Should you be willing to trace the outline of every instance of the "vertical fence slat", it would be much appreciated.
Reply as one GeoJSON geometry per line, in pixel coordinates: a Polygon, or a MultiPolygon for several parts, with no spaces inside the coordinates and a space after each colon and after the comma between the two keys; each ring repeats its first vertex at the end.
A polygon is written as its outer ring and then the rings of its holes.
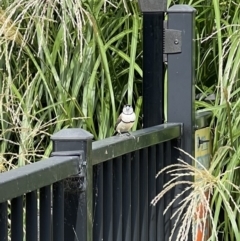
{"type": "Polygon", "coordinates": [[[0,241],[7,241],[8,239],[8,215],[7,206],[7,202],[2,202],[4,203],[0,203],[0,241]]]}
{"type": "MultiPolygon", "coordinates": [[[[163,238],[165,228],[163,227],[165,226],[163,213],[164,211],[164,199],[162,199],[157,203],[156,207],[157,223],[156,222],[157,230],[157,241],[161,241],[164,240],[164,236],[163,238]]],[[[164,159],[165,159],[163,151],[163,144],[158,144],[156,147],[156,173],[158,173],[164,166],[164,159]]],[[[158,194],[162,191],[164,183],[164,180],[163,175],[160,175],[156,180],[156,184],[157,194],[158,194]]]]}
{"type": "Polygon", "coordinates": [[[51,241],[51,186],[47,186],[40,189],[40,241],[51,241]]]}
{"type": "MultiPolygon", "coordinates": [[[[77,224],[76,226],[77,221],[80,198],[80,191],[79,187],[80,187],[79,177],[71,177],[64,180],[64,240],[67,240],[71,241],[75,239],[77,236],[78,240],[79,238],[77,231],[77,224]]],[[[85,235],[84,231],[80,234],[85,235]]],[[[84,211],[86,210],[81,210],[83,215],[84,211]]]]}
{"type": "MultiPolygon", "coordinates": [[[[169,142],[171,146],[171,150],[170,151],[171,155],[167,165],[172,164],[176,164],[178,161],[178,159],[180,156],[181,151],[178,149],[176,148],[181,148],[181,139],[174,139],[169,142]]],[[[181,185],[177,185],[171,192],[171,196],[168,198],[172,200],[183,191],[186,187],[187,186],[181,185]]],[[[179,207],[182,206],[182,203],[178,203],[184,198],[181,196],[173,203],[171,210],[171,215],[176,212],[179,207]]],[[[175,232],[173,236],[173,239],[175,239],[179,229],[179,227],[181,224],[181,222],[178,222],[175,232]]],[[[175,223],[177,218],[175,215],[175,217],[171,219],[171,231],[175,223]]],[[[191,240],[191,235],[189,232],[189,240],[191,240]]],[[[178,181],[181,181],[179,178],[178,181]]],[[[170,210],[169,211],[170,213],[170,210]]]]}
{"type": "Polygon", "coordinates": [[[122,235],[122,194],[123,196],[122,189],[122,157],[117,157],[117,158],[113,160],[113,240],[116,241],[121,241],[123,240],[122,235]]]}
{"type": "Polygon", "coordinates": [[[23,240],[23,197],[21,196],[13,199],[12,198],[11,205],[11,241],[16,241],[23,240]]]}
{"type": "Polygon", "coordinates": [[[93,225],[94,223],[93,230],[93,240],[95,241],[99,241],[103,240],[103,164],[100,164],[94,167],[94,178],[95,180],[94,185],[94,189],[95,189],[93,197],[94,201],[93,206],[94,204],[94,208],[93,225]]]}
{"type": "Polygon", "coordinates": [[[131,153],[129,153],[123,156],[122,175],[123,185],[122,183],[123,193],[123,204],[122,202],[123,208],[123,240],[130,241],[131,239],[131,190],[131,153]]]}
{"type": "Polygon", "coordinates": [[[38,222],[37,203],[37,191],[33,191],[26,194],[26,241],[37,241],[38,239],[38,222]]]}
{"type": "Polygon", "coordinates": [[[141,236],[139,240],[144,241],[148,240],[148,209],[149,205],[148,196],[148,149],[146,148],[140,151],[140,232],[141,236]]]}
{"type": "Polygon", "coordinates": [[[112,241],[113,239],[113,162],[114,161],[110,160],[108,161],[103,163],[103,196],[103,201],[104,222],[103,229],[103,240],[108,241],[112,241]]]}
{"type": "MultiPolygon", "coordinates": [[[[164,221],[165,235],[165,241],[168,241],[171,234],[172,225],[171,214],[172,216],[171,209],[167,209],[169,210],[165,213],[164,217],[165,223],[164,221]]],[[[169,142],[164,143],[164,167],[168,166],[172,164],[172,155],[171,153],[172,149],[172,145],[171,147],[172,142],[171,141],[167,141],[169,142]]],[[[167,192],[163,198],[165,204],[164,209],[166,208],[168,204],[172,201],[173,195],[173,191],[171,190],[167,192]]],[[[170,175],[171,174],[167,174],[166,172],[161,175],[164,177],[164,183],[166,183],[171,180],[170,175]]]]}
{"type": "Polygon", "coordinates": [[[148,240],[151,241],[155,241],[156,239],[156,206],[154,206],[150,204],[152,200],[156,195],[156,177],[155,179],[156,173],[156,146],[152,146],[148,148],[148,200],[149,214],[148,218],[149,236],[148,240]]]}
{"type": "Polygon", "coordinates": [[[64,185],[63,181],[59,181],[59,182],[53,184],[53,241],[64,241],[64,185]]]}
{"type": "Polygon", "coordinates": [[[131,240],[133,241],[137,241],[141,240],[138,238],[140,237],[139,232],[140,232],[139,225],[139,211],[140,207],[139,196],[140,198],[139,191],[139,167],[139,151],[135,151],[134,154],[131,169],[131,186],[132,194],[131,198],[132,206],[131,210],[132,212],[132,216],[131,214],[132,220],[131,224],[132,230],[132,236],[131,240]]]}

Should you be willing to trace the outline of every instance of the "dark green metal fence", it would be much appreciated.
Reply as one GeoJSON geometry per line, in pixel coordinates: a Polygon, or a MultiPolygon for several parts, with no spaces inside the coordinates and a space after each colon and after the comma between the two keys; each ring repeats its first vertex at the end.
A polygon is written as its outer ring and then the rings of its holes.
{"type": "Polygon", "coordinates": [[[8,234],[13,240],[42,240],[46,241],[55,240],[109,240],[156,240],[157,232],[161,237],[160,227],[164,227],[163,218],[163,210],[164,206],[160,205],[155,207],[150,206],[150,202],[162,188],[164,180],[159,178],[156,182],[155,173],[171,160],[171,152],[172,142],[181,136],[181,124],[164,124],[134,132],[131,137],[112,137],[101,141],[91,142],[92,135],[81,129],[65,129],[53,136],[54,148],[53,156],[45,160],[4,173],[0,175],[0,240],[8,240],[8,234]],[[164,142],[167,159],[160,159],[162,148],[164,142]]]}

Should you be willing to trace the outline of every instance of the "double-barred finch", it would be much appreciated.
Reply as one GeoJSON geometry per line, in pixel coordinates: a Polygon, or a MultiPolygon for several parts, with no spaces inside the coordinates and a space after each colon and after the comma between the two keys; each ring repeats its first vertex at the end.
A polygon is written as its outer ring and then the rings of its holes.
{"type": "Polygon", "coordinates": [[[123,133],[129,132],[129,131],[132,127],[136,118],[135,114],[131,105],[125,105],[122,112],[118,118],[115,127],[116,132],[117,132],[121,135],[123,133]]]}

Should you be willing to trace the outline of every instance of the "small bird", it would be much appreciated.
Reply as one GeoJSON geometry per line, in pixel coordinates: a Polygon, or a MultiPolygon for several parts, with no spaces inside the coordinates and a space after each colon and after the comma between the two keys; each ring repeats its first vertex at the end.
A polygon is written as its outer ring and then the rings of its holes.
{"type": "Polygon", "coordinates": [[[124,105],[123,110],[119,117],[118,116],[117,122],[115,126],[115,129],[117,133],[121,135],[123,133],[128,133],[129,131],[132,127],[136,118],[135,114],[131,105],[127,104],[128,105],[124,105]]]}

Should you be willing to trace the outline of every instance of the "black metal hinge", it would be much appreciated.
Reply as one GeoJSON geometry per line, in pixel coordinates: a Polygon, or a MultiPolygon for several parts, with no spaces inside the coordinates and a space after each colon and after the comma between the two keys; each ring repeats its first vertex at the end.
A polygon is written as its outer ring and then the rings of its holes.
{"type": "Polygon", "coordinates": [[[182,49],[182,31],[178,30],[171,29],[167,29],[167,21],[164,21],[164,39],[163,44],[164,50],[163,61],[167,63],[168,61],[168,57],[167,59],[168,54],[170,54],[181,53],[182,49]]]}

